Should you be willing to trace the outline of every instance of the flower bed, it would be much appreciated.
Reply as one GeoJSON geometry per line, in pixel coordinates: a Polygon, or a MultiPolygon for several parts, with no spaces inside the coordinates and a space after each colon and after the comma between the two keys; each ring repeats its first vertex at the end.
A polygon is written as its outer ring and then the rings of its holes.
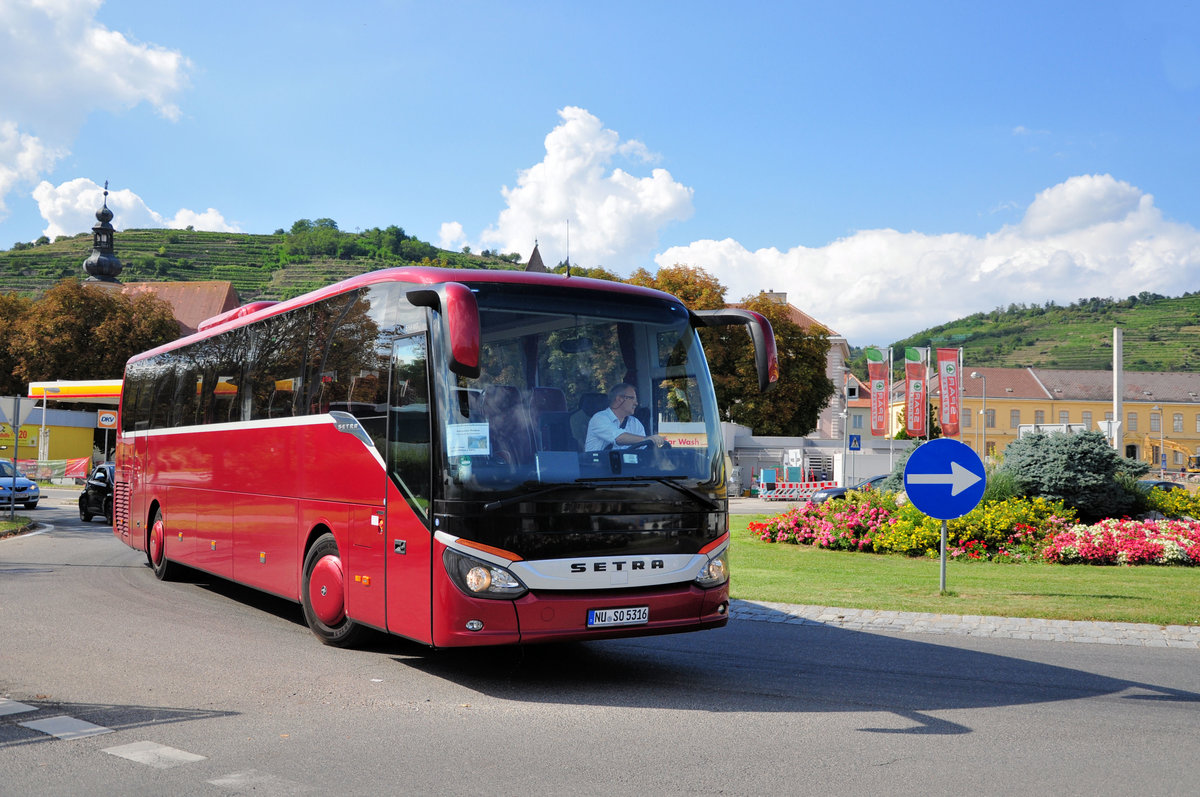
{"type": "MultiPolygon", "coordinates": [[[[948,522],[947,558],[986,561],[1046,561],[1060,563],[1200,565],[1200,522],[1188,520],[1158,521],[1107,520],[1091,526],[1076,524],[1074,512],[1060,503],[1038,498],[1015,498],[981,505],[962,518],[948,522]]],[[[893,494],[872,491],[863,493],[849,492],[845,500],[796,506],[763,522],[750,522],[749,529],[763,542],[804,544],[835,550],[939,556],[941,521],[926,516],[910,504],[898,505],[893,494]]]]}
{"type": "Polygon", "coordinates": [[[1108,519],[1091,526],[1078,525],[1054,535],[1047,540],[1042,554],[1046,560],[1065,564],[1084,563],[1108,565],[1121,564],[1200,565],[1200,522],[1189,520],[1153,520],[1108,519]]]}

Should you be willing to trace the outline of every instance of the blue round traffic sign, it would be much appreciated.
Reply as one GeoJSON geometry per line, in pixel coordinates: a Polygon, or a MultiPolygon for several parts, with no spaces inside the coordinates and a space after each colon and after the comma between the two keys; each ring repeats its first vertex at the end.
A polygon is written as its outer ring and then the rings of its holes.
{"type": "Polygon", "coordinates": [[[937,438],[918,446],[910,456],[905,466],[904,481],[907,497],[918,510],[931,517],[944,520],[956,519],[969,513],[981,500],[986,484],[986,473],[981,459],[969,446],[950,438],[937,438]]]}

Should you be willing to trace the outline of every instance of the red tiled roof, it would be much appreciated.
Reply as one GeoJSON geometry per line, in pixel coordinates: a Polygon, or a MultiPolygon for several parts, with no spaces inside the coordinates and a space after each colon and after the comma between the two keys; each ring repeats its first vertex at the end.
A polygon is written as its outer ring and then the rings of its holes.
{"type": "MultiPolygon", "coordinates": [[[[843,337],[827,325],[817,320],[789,303],[784,303],[788,313],[788,318],[799,327],[807,331],[811,330],[814,327],[820,327],[827,333],[828,337],[843,337]]],[[[734,308],[743,309],[747,306],[742,303],[732,303],[727,306],[734,308]]]]}
{"type": "Polygon", "coordinates": [[[129,294],[152,293],[169,304],[184,336],[194,333],[202,321],[238,307],[240,303],[236,292],[229,281],[196,281],[192,282],[146,282],[124,284],[122,291],[129,294]]]}

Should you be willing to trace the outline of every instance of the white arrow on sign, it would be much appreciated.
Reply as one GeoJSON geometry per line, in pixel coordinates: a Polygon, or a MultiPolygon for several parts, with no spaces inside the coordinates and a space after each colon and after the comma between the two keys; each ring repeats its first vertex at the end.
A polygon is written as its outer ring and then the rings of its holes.
{"type": "Polygon", "coordinates": [[[927,484],[931,485],[946,484],[951,486],[951,495],[956,496],[980,480],[980,476],[962,466],[957,461],[950,461],[951,473],[925,473],[921,474],[915,473],[908,475],[908,482],[914,484],[927,484]]]}

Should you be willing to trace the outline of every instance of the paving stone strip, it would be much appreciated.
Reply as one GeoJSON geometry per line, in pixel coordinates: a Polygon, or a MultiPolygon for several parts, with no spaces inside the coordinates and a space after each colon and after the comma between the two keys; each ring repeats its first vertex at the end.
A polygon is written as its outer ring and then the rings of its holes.
{"type": "Polygon", "coordinates": [[[1079,621],[854,609],[740,600],[733,600],[730,615],[733,619],[801,625],[817,624],[855,630],[990,637],[1065,642],[1200,649],[1200,626],[1160,625],[1141,623],[1079,621]]]}

